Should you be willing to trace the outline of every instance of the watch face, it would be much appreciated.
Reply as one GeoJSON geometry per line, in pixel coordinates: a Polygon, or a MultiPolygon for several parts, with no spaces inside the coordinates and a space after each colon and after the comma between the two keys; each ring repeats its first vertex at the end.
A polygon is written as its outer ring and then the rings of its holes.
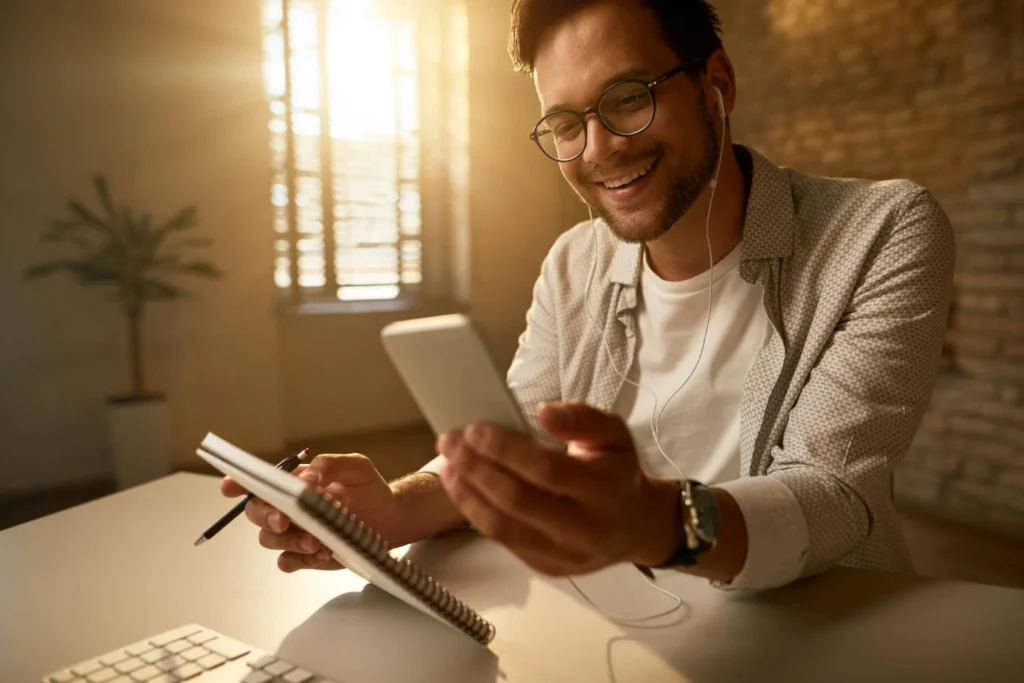
{"type": "Polygon", "coordinates": [[[698,523],[695,531],[704,541],[713,542],[717,540],[719,532],[719,516],[718,505],[711,491],[703,486],[694,486],[692,490],[692,498],[697,514],[698,523]]]}

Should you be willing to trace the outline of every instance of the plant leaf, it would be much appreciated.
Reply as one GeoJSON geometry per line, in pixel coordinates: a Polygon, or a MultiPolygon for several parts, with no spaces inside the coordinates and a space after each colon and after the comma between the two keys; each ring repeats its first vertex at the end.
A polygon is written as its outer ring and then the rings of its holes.
{"type": "Polygon", "coordinates": [[[115,205],[110,194],[107,181],[104,176],[97,174],[94,178],[94,184],[102,205],[107,216],[107,221],[112,222],[116,220],[116,212],[115,205]]]}
{"type": "Polygon", "coordinates": [[[103,266],[92,261],[56,260],[35,265],[26,270],[25,277],[31,279],[46,276],[56,272],[64,270],[76,276],[83,285],[108,284],[120,282],[122,278],[118,271],[103,266]]]}
{"type": "Polygon", "coordinates": [[[180,264],[176,264],[172,267],[178,272],[204,276],[214,278],[222,277],[224,274],[211,263],[207,261],[194,261],[180,264]]]}
{"type": "Polygon", "coordinates": [[[42,241],[46,242],[57,243],[62,242],[72,244],[82,249],[86,250],[90,249],[92,245],[90,241],[82,236],[71,234],[67,231],[63,232],[50,232],[43,235],[42,241]]]}
{"type": "Polygon", "coordinates": [[[103,221],[84,205],[76,200],[71,200],[69,203],[70,210],[81,220],[83,224],[89,225],[108,235],[113,235],[115,230],[112,225],[103,221]]]}
{"type": "Polygon", "coordinates": [[[177,214],[161,227],[156,230],[156,234],[162,238],[168,234],[174,232],[188,229],[198,225],[198,209],[194,206],[188,206],[177,214]]]}
{"type": "Polygon", "coordinates": [[[142,284],[141,293],[142,297],[146,299],[173,299],[187,297],[191,297],[191,292],[188,291],[160,280],[147,280],[142,284]]]}

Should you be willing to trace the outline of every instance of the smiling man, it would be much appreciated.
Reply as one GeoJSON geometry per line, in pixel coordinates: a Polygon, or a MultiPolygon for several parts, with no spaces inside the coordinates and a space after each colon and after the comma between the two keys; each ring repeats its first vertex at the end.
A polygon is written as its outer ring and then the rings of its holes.
{"type": "MultiPolygon", "coordinates": [[[[757,152],[732,142],[728,118],[738,101],[733,68],[721,44],[715,11],[705,0],[519,0],[513,8],[510,52],[517,68],[533,77],[542,114],[530,137],[596,216],[559,237],[543,264],[507,383],[536,430],[529,438],[481,423],[438,439],[439,457],[422,471],[387,485],[364,456],[320,455],[301,476],[325,485],[394,543],[409,543],[467,521],[543,573],[578,574],[621,562],[686,571],[735,588],[771,588],[840,564],[888,570],[911,569],[891,497],[892,469],[907,450],[929,401],[939,360],[952,286],[954,243],[950,225],[929,192],[911,182],[819,178],[776,166],[757,152]]],[[[284,551],[278,562],[283,569],[336,567],[311,537],[256,500],[246,512],[262,529],[261,544],[284,551]]],[[[225,494],[242,492],[227,480],[225,494]]]]}

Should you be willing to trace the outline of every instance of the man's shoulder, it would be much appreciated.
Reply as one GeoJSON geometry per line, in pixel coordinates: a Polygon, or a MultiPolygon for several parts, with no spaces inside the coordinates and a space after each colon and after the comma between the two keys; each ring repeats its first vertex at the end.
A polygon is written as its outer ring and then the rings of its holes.
{"type": "Polygon", "coordinates": [[[855,177],[823,176],[806,174],[790,168],[783,168],[789,175],[793,192],[794,210],[798,217],[828,218],[832,215],[842,218],[855,213],[874,215],[880,218],[884,215],[891,216],[905,209],[915,202],[923,201],[930,202],[935,201],[924,186],[910,179],[898,178],[880,180],[855,177]]]}

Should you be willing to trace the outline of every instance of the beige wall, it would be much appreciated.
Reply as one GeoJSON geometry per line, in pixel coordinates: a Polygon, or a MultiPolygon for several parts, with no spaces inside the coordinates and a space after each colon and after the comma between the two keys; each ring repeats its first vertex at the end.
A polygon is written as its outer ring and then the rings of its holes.
{"type": "MultiPolygon", "coordinates": [[[[59,3],[48,0],[10,0],[0,5],[0,80],[5,88],[0,115],[0,378],[0,492],[110,476],[111,464],[103,408],[105,396],[127,388],[123,326],[115,308],[63,277],[26,284],[19,275],[27,265],[57,254],[37,239],[46,222],[61,215],[67,197],[91,198],[90,175],[98,170],[108,173],[116,194],[163,217],[189,201],[199,204],[203,230],[218,241],[208,253],[229,275],[223,282],[197,281],[198,301],[154,306],[147,325],[149,385],[172,397],[178,464],[194,462],[193,445],[212,429],[254,451],[271,453],[294,440],[419,422],[419,413],[381,350],[377,335],[385,323],[411,314],[277,316],[273,304],[265,113],[260,72],[259,3],[255,0],[94,0],[88,3],[59,3]]],[[[503,367],[511,360],[541,260],[557,234],[579,218],[581,209],[552,164],[545,161],[526,137],[538,111],[530,79],[512,72],[505,50],[508,10],[504,3],[470,0],[471,68],[470,289],[468,303],[503,367]]]]}
{"type": "Polygon", "coordinates": [[[228,272],[223,282],[196,282],[197,302],[153,306],[146,328],[150,388],[164,391],[172,398],[177,459],[185,461],[208,428],[257,451],[276,450],[282,444],[277,327],[269,301],[272,292],[265,112],[259,63],[259,12],[251,0],[95,0],[85,3],[15,0],[0,4],[0,81],[4,89],[0,112],[0,406],[0,490],[24,489],[110,475],[111,465],[104,413],[105,396],[127,390],[124,328],[116,310],[95,290],[84,290],[63,276],[27,284],[20,275],[26,265],[62,253],[38,240],[47,221],[63,216],[63,204],[70,196],[92,200],[91,173],[101,171],[108,175],[116,195],[163,218],[187,202],[199,204],[203,232],[217,241],[206,253],[228,272]]]}

